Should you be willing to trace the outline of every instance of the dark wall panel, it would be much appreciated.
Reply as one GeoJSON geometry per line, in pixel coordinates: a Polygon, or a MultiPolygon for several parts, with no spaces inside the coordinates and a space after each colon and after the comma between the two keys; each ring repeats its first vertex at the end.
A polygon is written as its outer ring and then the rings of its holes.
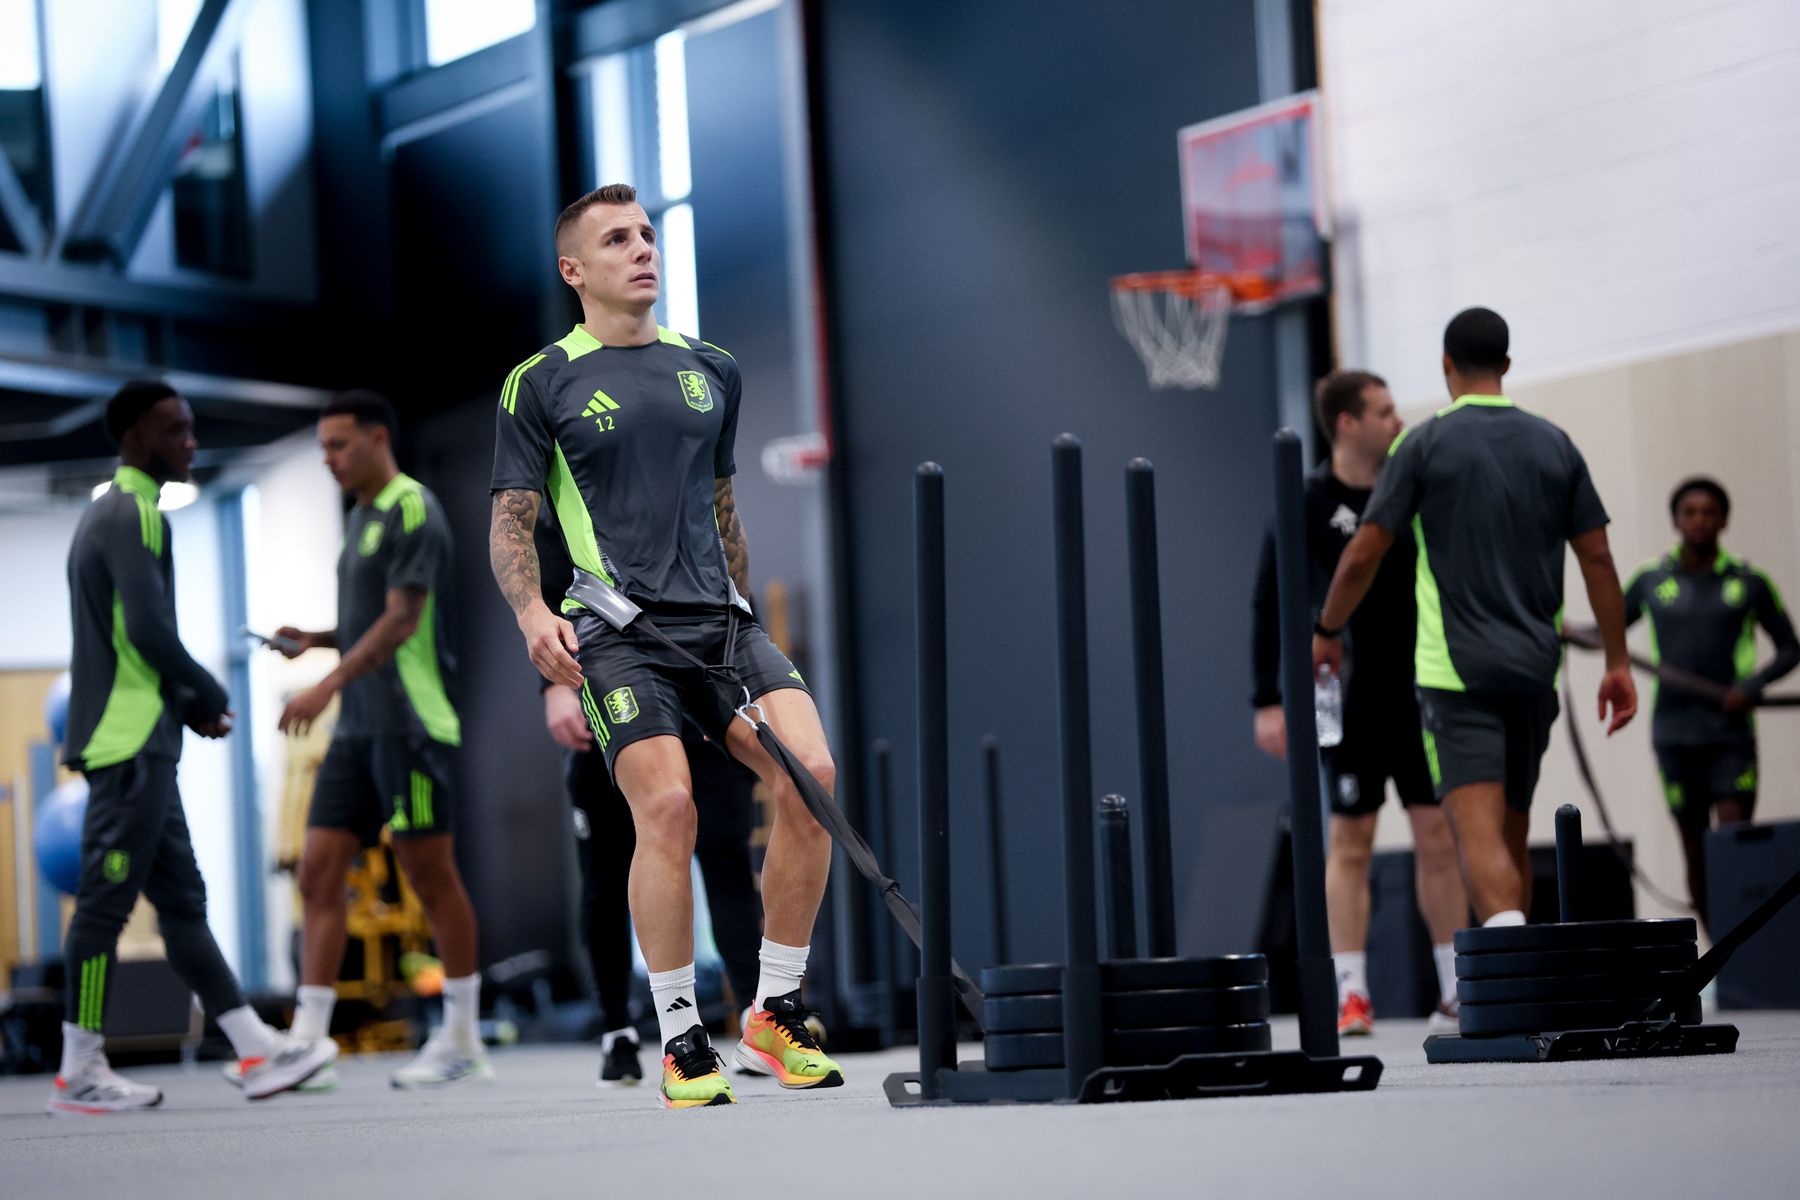
{"type": "Polygon", "coordinates": [[[999,735],[1005,757],[1015,959],[1049,958],[1062,947],[1049,474],[1049,442],[1066,429],[1085,441],[1096,791],[1137,792],[1123,529],[1123,464],[1140,453],[1157,463],[1180,937],[1186,950],[1244,950],[1255,941],[1281,778],[1250,746],[1247,651],[1250,577],[1270,501],[1268,437],[1274,426],[1272,343],[1265,322],[1234,322],[1222,386],[1215,392],[1149,392],[1137,359],[1112,327],[1106,282],[1112,274],[1178,265],[1181,245],[1175,130],[1258,101],[1252,3],[1143,0],[1123,20],[1092,5],[1061,8],[1017,0],[976,5],[872,0],[820,8],[818,53],[824,80],[829,313],[843,465],[851,480],[858,685],[865,736],[893,739],[901,806],[896,874],[917,884],[910,490],[914,465],[933,458],[946,467],[949,530],[952,768],[958,953],[980,960],[989,950],[977,744],[984,733],[999,735]]]}
{"type": "Polygon", "coordinates": [[[489,573],[486,551],[495,400],[507,371],[545,343],[540,301],[543,272],[555,270],[549,233],[539,215],[546,168],[536,156],[542,140],[533,133],[535,107],[528,99],[475,116],[399,146],[390,164],[394,201],[393,249],[398,297],[397,334],[382,365],[411,431],[402,464],[440,497],[456,541],[456,595],[448,616],[459,661],[458,699],[465,730],[460,779],[459,855],[480,920],[484,964],[542,948],[566,964],[572,946],[569,819],[561,791],[561,754],[545,732],[535,679],[513,619],[489,573]]]}
{"type": "MultiPolygon", "coordinates": [[[[408,411],[434,413],[476,395],[496,394],[507,371],[545,342],[540,304],[544,278],[556,270],[543,196],[548,168],[538,155],[542,140],[534,130],[538,106],[528,97],[400,145],[392,158],[393,248],[398,296],[395,344],[389,346],[398,402],[408,411]]],[[[570,324],[580,318],[571,296],[567,317],[570,324]]]]}

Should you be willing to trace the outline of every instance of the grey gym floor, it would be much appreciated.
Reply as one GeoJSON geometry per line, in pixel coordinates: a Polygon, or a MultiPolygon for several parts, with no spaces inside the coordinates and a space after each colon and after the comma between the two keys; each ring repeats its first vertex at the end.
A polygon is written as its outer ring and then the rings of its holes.
{"type": "MultiPolygon", "coordinates": [[[[398,1059],[347,1060],[338,1093],[247,1103],[218,1079],[215,1065],[142,1069],[133,1074],[166,1089],[161,1109],[125,1117],[52,1119],[43,1113],[48,1077],[0,1078],[0,1195],[9,1200],[43,1197],[381,1196],[560,1197],[992,1197],[1166,1195],[1231,1197],[1502,1197],[1530,1200],[1569,1196],[1792,1198],[1800,1187],[1800,1013],[1727,1014],[1744,1033],[1735,1056],[1590,1064],[1429,1067],[1422,1058],[1423,1022],[1390,1021],[1351,1049],[1381,1055],[1387,1072],[1375,1093],[1121,1105],[890,1110],[879,1086],[886,1073],[917,1064],[906,1051],[844,1058],[850,1084],[816,1096],[784,1094],[767,1081],[742,1080],[737,1108],[666,1113],[654,1108],[650,1089],[596,1090],[596,1051],[580,1046],[512,1048],[497,1053],[495,1084],[423,1095],[390,1091],[385,1076],[398,1059]]],[[[1278,1029],[1277,1046],[1295,1044],[1291,1020],[1278,1029]]]]}

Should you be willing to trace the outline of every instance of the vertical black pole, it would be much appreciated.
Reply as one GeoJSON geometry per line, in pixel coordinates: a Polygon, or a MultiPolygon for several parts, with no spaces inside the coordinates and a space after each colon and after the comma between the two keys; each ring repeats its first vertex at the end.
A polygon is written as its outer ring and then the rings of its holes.
{"type": "Polygon", "coordinates": [[[1274,437],[1277,565],[1283,699],[1289,749],[1287,758],[1297,934],[1301,1046],[1312,1057],[1335,1057],[1338,1053],[1335,976],[1330,955],[1324,893],[1324,845],[1311,652],[1312,622],[1306,557],[1301,445],[1293,431],[1283,428],[1274,437]]]}
{"type": "Polygon", "coordinates": [[[1000,747],[998,739],[990,734],[983,737],[984,784],[989,828],[991,894],[995,961],[1002,964],[1010,962],[1008,924],[1005,840],[1000,769],[1000,747]]]}
{"type": "MultiPolygon", "coordinates": [[[[897,996],[899,979],[911,978],[911,973],[900,970],[895,951],[893,924],[878,907],[872,910],[874,955],[877,965],[877,977],[882,988],[880,1013],[882,1045],[890,1048],[898,1042],[897,996]]],[[[878,860],[894,870],[894,840],[892,822],[892,783],[891,744],[885,739],[876,739],[869,748],[873,785],[871,789],[869,819],[872,833],[878,840],[878,860]]]]}
{"type": "Polygon", "coordinates": [[[1125,797],[1111,793],[1099,799],[1099,818],[1108,957],[1112,959],[1137,957],[1137,943],[1129,810],[1125,797]]]}
{"type": "Polygon", "coordinates": [[[1069,1099],[1077,1097],[1086,1078],[1102,1065],[1100,991],[1096,930],[1085,582],[1085,566],[1080,441],[1071,434],[1062,434],[1053,445],[1053,504],[1058,640],[1059,720],[1063,801],[1065,894],[1064,1057],[1069,1099]]]}
{"type": "Polygon", "coordinates": [[[944,487],[943,468],[932,462],[917,468],[915,494],[920,847],[922,928],[921,965],[917,988],[921,1083],[923,1098],[934,1099],[939,1095],[938,1070],[955,1068],[955,1031],[951,976],[950,911],[944,487]]]}
{"type": "Polygon", "coordinates": [[[1172,957],[1176,954],[1163,661],[1153,467],[1146,458],[1134,458],[1126,466],[1126,492],[1133,642],[1137,699],[1140,805],[1145,855],[1147,940],[1150,957],[1172,957]]]}
{"type": "Polygon", "coordinates": [[[1557,809],[1555,815],[1555,841],[1560,921],[1566,923],[1576,921],[1577,899],[1580,883],[1580,857],[1582,845],[1581,816],[1578,808],[1571,804],[1564,804],[1557,809]]]}

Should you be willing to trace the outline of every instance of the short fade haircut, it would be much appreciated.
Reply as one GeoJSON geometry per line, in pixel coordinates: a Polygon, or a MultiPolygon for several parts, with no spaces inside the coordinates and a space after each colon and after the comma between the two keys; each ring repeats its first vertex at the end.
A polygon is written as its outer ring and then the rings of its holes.
{"type": "Polygon", "coordinates": [[[1363,370],[1337,370],[1321,379],[1315,387],[1314,402],[1316,418],[1327,442],[1335,442],[1337,418],[1343,414],[1360,418],[1366,405],[1364,393],[1369,387],[1387,387],[1385,380],[1374,373],[1363,370]]]}
{"type": "Polygon", "coordinates": [[[124,437],[143,415],[160,402],[178,395],[177,390],[164,381],[155,379],[139,379],[126,382],[107,401],[104,412],[103,423],[106,434],[115,446],[121,446],[124,437]]]}
{"type": "Polygon", "coordinates": [[[1675,519],[1680,502],[1686,494],[1697,491],[1705,493],[1713,497],[1719,506],[1722,518],[1729,518],[1731,507],[1729,496],[1723,486],[1713,479],[1705,476],[1695,476],[1681,481],[1670,495],[1669,508],[1671,519],[1675,519]]]}
{"type": "Polygon", "coordinates": [[[1457,371],[1500,371],[1506,366],[1509,349],[1509,330],[1506,322],[1498,313],[1486,308],[1477,307],[1464,310],[1451,319],[1444,330],[1443,349],[1457,371]]]}
{"type": "Polygon", "coordinates": [[[398,433],[398,417],[391,403],[378,393],[364,389],[354,389],[339,393],[320,411],[321,418],[340,415],[352,416],[358,426],[365,428],[378,425],[386,429],[392,442],[398,433]]]}
{"type": "Polygon", "coordinates": [[[613,183],[601,187],[587,193],[568,205],[559,215],[554,228],[554,241],[559,257],[563,252],[565,235],[589,209],[599,204],[622,205],[637,203],[637,190],[629,184],[613,183]]]}

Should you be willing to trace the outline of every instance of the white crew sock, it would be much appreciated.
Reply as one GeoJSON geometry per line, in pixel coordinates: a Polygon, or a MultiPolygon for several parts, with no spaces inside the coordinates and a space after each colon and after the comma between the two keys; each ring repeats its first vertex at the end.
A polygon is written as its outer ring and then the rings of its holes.
{"type": "Polygon", "coordinates": [[[328,1035],[337,996],[334,986],[302,985],[297,990],[296,1010],[290,1031],[295,1037],[308,1042],[320,1040],[328,1035]]]}
{"type": "Polygon", "coordinates": [[[695,965],[691,963],[666,972],[649,972],[648,978],[659,1022],[661,1040],[665,1045],[701,1022],[697,1003],[695,983],[695,965]]]}
{"type": "Polygon", "coordinates": [[[809,948],[789,946],[774,942],[766,938],[762,939],[760,954],[760,971],[756,995],[752,1001],[752,1008],[762,1009],[769,999],[792,992],[800,988],[804,979],[809,948]]]}
{"type": "Polygon", "coordinates": [[[1366,952],[1340,952],[1333,955],[1338,984],[1339,1004],[1343,1003],[1352,992],[1368,999],[1368,992],[1366,977],[1366,952]]]}
{"type": "Polygon", "coordinates": [[[275,1046],[275,1032],[269,1028],[249,1005],[245,1004],[216,1016],[217,1024],[230,1042],[239,1060],[269,1057],[275,1046]]]}
{"type": "Polygon", "coordinates": [[[1483,923],[1483,927],[1523,926],[1527,923],[1525,915],[1520,909],[1508,909],[1497,912],[1491,916],[1483,923]]]}
{"type": "Polygon", "coordinates": [[[74,1024],[62,1022],[63,1048],[59,1076],[66,1081],[73,1079],[95,1063],[104,1062],[103,1048],[104,1038],[100,1032],[88,1030],[74,1024]]]}
{"type": "Polygon", "coordinates": [[[1440,1004],[1454,1007],[1457,1000],[1457,983],[1454,960],[1455,952],[1453,943],[1442,943],[1433,945],[1433,953],[1440,990],[1440,1004]]]}
{"type": "Polygon", "coordinates": [[[443,984],[445,1027],[458,1050],[466,1054],[474,1055],[482,1048],[478,1028],[480,976],[477,972],[465,977],[445,980],[443,984]]]}
{"type": "Polygon", "coordinates": [[[603,1056],[610,1054],[615,1042],[622,1038],[630,1042],[635,1048],[639,1041],[635,1028],[629,1026],[621,1029],[605,1032],[602,1037],[600,1049],[603,1056]]]}

